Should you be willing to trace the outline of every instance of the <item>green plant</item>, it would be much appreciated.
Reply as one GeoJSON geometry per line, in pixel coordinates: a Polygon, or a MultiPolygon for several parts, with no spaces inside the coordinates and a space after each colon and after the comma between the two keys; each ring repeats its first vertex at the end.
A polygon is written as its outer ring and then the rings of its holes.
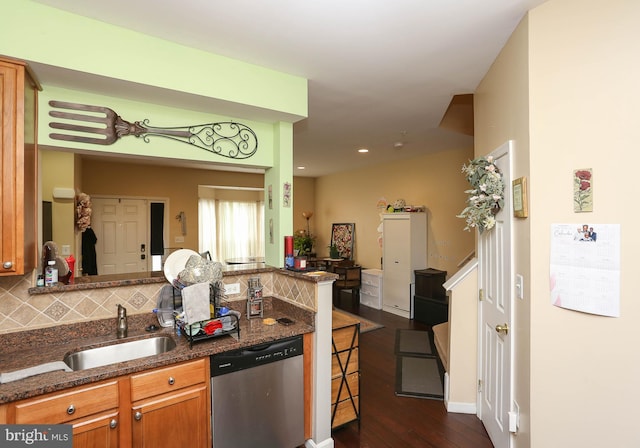
{"type": "Polygon", "coordinates": [[[333,244],[328,246],[330,258],[339,258],[340,256],[340,254],[337,246],[333,244]]]}
{"type": "Polygon", "coordinates": [[[302,230],[297,232],[294,236],[294,250],[297,250],[297,255],[308,255],[312,253],[313,246],[315,242],[315,237],[309,234],[306,231],[302,230]]]}

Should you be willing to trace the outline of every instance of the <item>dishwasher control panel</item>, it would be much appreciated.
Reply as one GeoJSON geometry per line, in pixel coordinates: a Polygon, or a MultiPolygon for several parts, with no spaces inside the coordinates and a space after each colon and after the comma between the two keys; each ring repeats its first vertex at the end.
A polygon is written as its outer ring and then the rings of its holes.
{"type": "Polygon", "coordinates": [[[211,356],[211,376],[217,376],[282,360],[303,354],[303,339],[301,335],[296,337],[277,341],[270,343],[257,345],[237,350],[222,353],[211,356]]]}

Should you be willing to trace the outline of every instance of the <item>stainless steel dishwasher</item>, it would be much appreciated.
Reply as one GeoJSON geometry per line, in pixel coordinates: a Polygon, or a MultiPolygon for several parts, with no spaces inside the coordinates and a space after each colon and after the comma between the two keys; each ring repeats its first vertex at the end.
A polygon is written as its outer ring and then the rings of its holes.
{"type": "Polygon", "coordinates": [[[211,356],[212,431],[214,448],[296,448],[304,443],[303,349],[302,336],[301,336],[211,356]]]}

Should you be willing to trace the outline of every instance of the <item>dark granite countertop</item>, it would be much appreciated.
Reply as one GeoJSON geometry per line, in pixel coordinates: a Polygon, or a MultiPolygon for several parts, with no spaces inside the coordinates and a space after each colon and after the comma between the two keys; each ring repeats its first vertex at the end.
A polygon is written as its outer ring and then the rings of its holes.
{"type": "MultiPolygon", "coordinates": [[[[62,292],[136,285],[145,284],[162,283],[167,281],[163,272],[159,271],[128,274],[114,274],[108,275],[86,276],[76,278],[73,284],[66,285],[62,284],[50,287],[32,287],[27,290],[30,295],[45,294],[56,292],[62,292]]],[[[313,273],[292,271],[267,265],[263,263],[253,263],[251,264],[223,265],[223,275],[253,274],[277,271],[284,274],[317,282],[327,278],[327,276],[334,275],[330,278],[338,278],[335,274],[319,271],[318,276],[313,273]]]]}
{"type": "Polygon", "coordinates": [[[128,338],[116,340],[116,322],[115,318],[0,335],[0,368],[3,373],[18,370],[53,361],[61,361],[67,353],[121,342],[162,335],[173,337],[178,347],[166,353],[130,361],[73,372],[60,371],[47,373],[0,385],[0,404],[27,398],[72,387],[190,360],[245,347],[312,332],[314,331],[314,313],[277,298],[266,297],[264,301],[264,318],[288,317],[295,322],[291,325],[267,325],[259,318],[248,320],[245,316],[246,301],[229,302],[229,306],[241,311],[239,340],[234,339],[230,334],[194,343],[191,349],[185,336],[177,336],[173,327],[161,328],[154,332],[145,331],[146,327],[159,324],[154,314],[131,315],[128,319],[128,338]]]}

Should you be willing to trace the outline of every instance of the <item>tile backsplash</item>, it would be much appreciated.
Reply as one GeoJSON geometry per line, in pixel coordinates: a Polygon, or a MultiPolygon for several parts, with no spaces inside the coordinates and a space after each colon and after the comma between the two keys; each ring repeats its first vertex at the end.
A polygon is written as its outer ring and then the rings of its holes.
{"type": "MultiPolygon", "coordinates": [[[[32,285],[32,274],[22,276],[0,277],[0,334],[107,318],[116,316],[117,305],[121,304],[126,307],[129,314],[139,314],[152,311],[156,307],[157,297],[161,289],[167,283],[157,283],[71,291],[31,295],[27,292],[32,285]]],[[[277,271],[260,274],[264,296],[274,296],[310,310],[316,311],[316,284],[285,275],[280,275],[277,271]]],[[[228,296],[228,300],[246,300],[248,278],[256,275],[241,274],[224,276],[224,284],[240,283],[240,293],[228,296]]]]}

